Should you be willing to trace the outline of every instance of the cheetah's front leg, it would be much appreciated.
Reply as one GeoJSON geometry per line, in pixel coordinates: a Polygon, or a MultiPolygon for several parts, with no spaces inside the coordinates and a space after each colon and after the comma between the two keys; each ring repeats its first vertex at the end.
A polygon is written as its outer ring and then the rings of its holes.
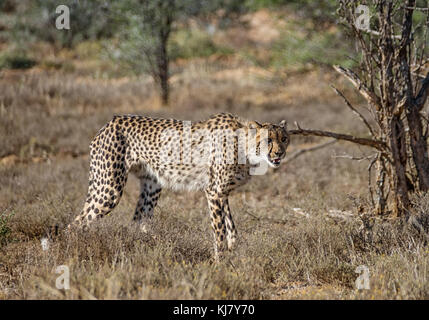
{"type": "Polygon", "coordinates": [[[214,192],[206,191],[206,196],[208,201],[208,205],[211,218],[211,224],[214,234],[214,240],[215,260],[218,261],[220,255],[225,249],[225,239],[227,242],[227,246],[230,251],[235,241],[236,237],[235,225],[232,220],[227,196],[219,196],[214,192]]]}
{"type": "Polygon", "coordinates": [[[226,232],[226,237],[228,250],[231,250],[236,240],[237,233],[235,227],[235,225],[232,218],[231,211],[229,206],[228,197],[224,197],[221,201],[223,210],[225,214],[225,218],[226,232]]]}

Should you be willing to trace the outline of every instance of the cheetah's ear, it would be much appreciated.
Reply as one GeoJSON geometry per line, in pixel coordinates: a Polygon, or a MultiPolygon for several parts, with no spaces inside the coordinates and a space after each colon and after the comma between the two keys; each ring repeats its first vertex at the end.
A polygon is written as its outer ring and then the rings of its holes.
{"type": "Polygon", "coordinates": [[[282,120],[279,124],[279,126],[284,128],[287,129],[287,124],[286,120],[282,120]]]}
{"type": "Polygon", "coordinates": [[[262,125],[256,121],[249,121],[248,124],[249,129],[257,129],[262,127],[262,125]]]}

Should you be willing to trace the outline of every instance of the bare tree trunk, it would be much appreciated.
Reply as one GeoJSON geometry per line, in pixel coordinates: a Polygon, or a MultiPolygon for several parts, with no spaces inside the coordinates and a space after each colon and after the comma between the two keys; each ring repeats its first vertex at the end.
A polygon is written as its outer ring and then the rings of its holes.
{"type": "Polygon", "coordinates": [[[172,10],[174,3],[173,1],[167,1],[163,3],[159,3],[160,10],[163,14],[161,21],[161,25],[158,36],[159,40],[159,47],[157,59],[158,71],[158,76],[159,84],[161,92],[161,100],[163,105],[168,105],[169,101],[170,90],[169,83],[169,63],[168,46],[168,42],[171,32],[174,12],[172,10]]]}
{"type": "MultiPolygon", "coordinates": [[[[376,190],[377,200],[375,204],[375,211],[377,215],[381,215],[385,212],[386,204],[385,190],[386,168],[384,160],[386,160],[379,155],[378,156],[377,161],[376,184],[376,190]]],[[[371,175],[371,172],[369,172],[369,175],[371,175]]]]}
{"type": "MultiPolygon", "coordinates": [[[[410,145],[415,166],[416,167],[419,185],[419,190],[426,191],[429,189],[429,162],[427,150],[427,138],[423,133],[423,129],[420,112],[423,105],[420,106],[416,105],[413,95],[413,85],[410,67],[410,55],[412,51],[410,47],[414,39],[412,38],[413,10],[409,9],[404,13],[403,17],[401,35],[401,41],[397,52],[399,68],[398,81],[402,88],[402,95],[405,106],[405,110],[408,123],[409,131],[410,145]]],[[[408,0],[405,5],[409,8],[414,8],[416,0],[408,0]]]]}
{"type": "Polygon", "coordinates": [[[158,68],[158,78],[161,94],[161,100],[163,105],[168,105],[169,101],[169,93],[170,95],[169,86],[169,62],[167,50],[167,40],[162,39],[160,46],[159,54],[157,58],[158,68]]]}
{"type": "Polygon", "coordinates": [[[405,133],[403,122],[396,116],[394,116],[390,124],[388,133],[390,145],[392,161],[391,165],[390,176],[391,188],[394,204],[392,208],[395,216],[401,216],[409,205],[408,188],[406,174],[406,162],[407,160],[405,150],[405,133]]]}
{"type": "Polygon", "coordinates": [[[423,132],[423,128],[419,111],[416,106],[411,105],[411,106],[407,108],[407,118],[409,126],[410,144],[412,151],[413,158],[416,168],[419,181],[419,191],[429,191],[429,160],[428,153],[427,136],[423,132]]]}

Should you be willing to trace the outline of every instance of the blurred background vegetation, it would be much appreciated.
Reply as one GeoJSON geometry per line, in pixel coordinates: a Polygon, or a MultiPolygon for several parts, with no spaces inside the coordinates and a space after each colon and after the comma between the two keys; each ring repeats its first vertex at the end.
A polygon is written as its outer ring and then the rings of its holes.
{"type": "MultiPolygon", "coordinates": [[[[165,104],[168,104],[168,79],[180,70],[180,61],[201,58],[233,56],[244,60],[248,63],[274,72],[295,71],[306,71],[338,64],[353,68],[359,58],[359,53],[354,50],[353,43],[341,26],[336,15],[337,1],[333,0],[210,0],[125,0],[121,1],[103,0],[0,0],[0,69],[24,69],[36,66],[72,71],[76,68],[75,60],[93,60],[98,67],[90,73],[99,77],[117,77],[150,74],[159,88],[165,104]],[[259,27],[267,33],[260,32],[252,37],[241,37],[239,29],[252,28],[252,12],[270,12],[270,25],[259,27]],[[71,30],[57,30],[54,23],[58,15],[54,10],[61,2],[70,8],[71,30]],[[227,36],[236,31],[235,37],[227,36]]],[[[416,20],[423,18],[416,12],[416,20]]],[[[255,23],[263,24],[268,21],[263,20],[255,23]]]]}
{"type": "MultiPolygon", "coordinates": [[[[173,19],[167,48],[169,60],[173,62],[179,59],[191,59],[197,57],[207,57],[215,54],[226,55],[238,54],[260,65],[277,69],[288,67],[305,68],[310,64],[327,64],[344,61],[351,48],[344,44],[342,32],[335,29],[336,21],[335,10],[337,1],[331,0],[316,1],[278,0],[187,0],[185,1],[163,1],[169,4],[173,19]],[[254,42],[237,45],[216,41],[215,34],[238,24],[245,25],[246,21],[239,18],[261,9],[273,10],[278,13],[278,19],[285,23],[283,33],[267,49],[267,55],[258,55],[254,42]]],[[[58,14],[54,12],[60,1],[52,0],[0,0],[0,68],[30,68],[37,64],[59,68],[63,65],[47,61],[34,50],[34,46],[42,43],[51,45],[57,53],[64,49],[73,50],[80,54],[99,55],[122,63],[121,73],[138,74],[148,71],[142,47],[153,46],[154,40],[155,26],[159,24],[162,18],[155,15],[144,15],[148,5],[156,5],[162,1],[133,1],[65,0],[60,2],[70,8],[71,29],[66,31],[54,28],[58,14]]],[[[119,73],[113,72],[109,76],[119,73]]]]}

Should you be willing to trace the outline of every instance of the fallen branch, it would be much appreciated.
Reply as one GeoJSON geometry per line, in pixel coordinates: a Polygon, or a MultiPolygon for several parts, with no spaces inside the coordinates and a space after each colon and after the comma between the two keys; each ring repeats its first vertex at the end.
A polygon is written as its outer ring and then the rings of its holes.
{"type": "Polygon", "coordinates": [[[339,140],[335,139],[324,143],[319,144],[315,146],[298,150],[294,152],[289,156],[285,159],[286,163],[290,162],[290,161],[294,160],[300,156],[308,152],[314,151],[318,150],[335,143],[339,140]]]}
{"type": "Polygon", "coordinates": [[[254,220],[259,221],[264,221],[275,224],[284,224],[282,225],[288,224],[291,222],[287,220],[278,219],[274,219],[265,217],[260,217],[255,215],[251,213],[246,210],[245,213],[246,214],[253,218],[254,220]]]}
{"type": "Polygon", "coordinates": [[[297,214],[301,216],[305,216],[303,217],[308,218],[311,216],[309,214],[305,212],[300,208],[292,208],[292,211],[297,214]]]}
{"type": "Polygon", "coordinates": [[[297,129],[288,131],[290,135],[316,136],[329,137],[339,140],[347,141],[366,146],[372,147],[380,151],[385,152],[387,148],[386,144],[382,141],[370,139],[362,138],[355,137],[350,135],[344,134],[335,133],[326,131],[318,130],[303,129],[299,126],[297,122],[295,122],[297,129]]]}
{"type": "Polygon", "coordinates": [[[334,209],[330,209],[327,214],[332,218],[338,218],[347,221],[351,220],[355,217],[354,216],[350,211],[345,211],[334,209]]]}

